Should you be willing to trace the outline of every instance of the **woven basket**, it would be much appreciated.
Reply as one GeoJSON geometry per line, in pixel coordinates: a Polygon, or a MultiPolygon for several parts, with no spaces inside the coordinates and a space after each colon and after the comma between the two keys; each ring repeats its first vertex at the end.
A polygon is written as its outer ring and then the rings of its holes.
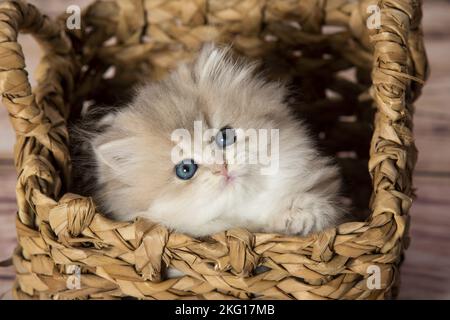
{"type": "Polygon", "coordinates": [[[416,155],[412,132],[413,101],[418,98],[428,70],[421,29],[421,1],[417,0],[166,0],[118,0],[95,2],[82,12],[81,29],[70,30],[66,26],[67,13],[53,22],[33,6],[20,1],[8,1],[0,3],[0,91],[17,136],[15,163],[18,174],[17,191],[18,210],[16,223],[19,245],[14,253],[13,262],[18,276],[13,293],[17,299],[111,299],[118,298],[165,299],[196,298],[205,299],[250,298],[311,299],[378,299],[395,297],[399,282],[399,268],[404,250],[408,244],[408,210],[412,204],[413,190],[411,181],[416,155]],[[77,118],[84,103],[113,103],[135,83],[144,78],[160,79],[180,61],[192,58],[203,43],[208,41],[231,43],[236,51],[251,58],[261,59],[269,77],[288,79],[299,93],[304,103],[293,103],[293,108],[311,124],[312,129],[320,137],[323,150],[338,157],[356,215],[365,218],[364,222],[352,222],[306,237],[291,237],[275,234],[252,233],[242,229],[233,229],[201,240],[173,232],[143,219],[132,222],[111,221],[97,211],[91,198],[70,193],[71,164],[68,150],[69,138],[66,123],[77,118]],[[37,87],[32,91],[25,69],[24,55],[17,39],[19,31],[33,34],[45,52],[37,72],[37,87]],[[380,8],[381,25],[378,29],[368,28],[366,23],[373,13],[367,7],[375,4],[380,8]],[[186,276],[164,280],[160,275],[169,266],[183,272],[186,276]],[[381,276],[379,285],[371,280],[372,275],[381,276]]]}

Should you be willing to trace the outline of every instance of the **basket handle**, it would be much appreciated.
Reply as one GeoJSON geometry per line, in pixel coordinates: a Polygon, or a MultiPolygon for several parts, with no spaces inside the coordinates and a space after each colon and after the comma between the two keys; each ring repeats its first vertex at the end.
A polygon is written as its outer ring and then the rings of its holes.
{"type": "Polygon", "coordinates": [[[21,46],[17,41],[18,34],[21,30],[25,33],[32,33],[37,41],[41,46],[45,54],[52,53],[62,55],[69,53],[71,49],[70,42],[64,37],[60,26],[41,13],[36,7],[23,1],[8,1],[0,3],[0,92],[4,104],[8,110],[12,124],[17,135],[30,136],[38,136],[49,129],[41,127],[46,125],[43,113],[36,107],[36,103],[29,80],[24,57],[21,46]]]}
{"type": "Polygon", "coordinates": [[[34,211],[31,207],[33,190],[53,198],[59,197],[63,185],[67,186],[70,174],[70,164],[67,147],[68,136],[65,121],[69,109],[65,105],[66,97],[73,85],[75,72],[72,46],[62,26],[40,13],[36,7],[21,0],[17,1],[5,1],[0,3],[0,93],[2,97],[2,101],[8,111],[10,120],[16,133],[16,143],[14,153],[16,170],[19,174],[16,190],[18,202],[18,213],[20,221],[28,226],[32,226],[35,215],[34,211]],[[17,41],[19,32],[31,33],[43,50],[43,56],[40,65],[40,75],[35,93],[33,93],[28,77],[24,56],[20,45],[17,41]],[[46,159],[53,159],[51,163],[46,159]],[[53,157],[48,157],[49,152],[53,157]]]}

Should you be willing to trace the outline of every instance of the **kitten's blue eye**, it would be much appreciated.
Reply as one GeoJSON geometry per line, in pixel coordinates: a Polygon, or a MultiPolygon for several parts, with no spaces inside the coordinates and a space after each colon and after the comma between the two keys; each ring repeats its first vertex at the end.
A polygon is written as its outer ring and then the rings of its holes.
{"type": "Polygon", "coordinates": [[[236,142],[236,134],[234,129],[229,127],[224,127],[217,133],[216,138],[216,142],[219,147],[224,148],[236,142]]]}
{"type": "Polygon", "coordinates": [[[192,178],[197,170],[198,167],[196,163],[191,159],[185,159],[175,166],[175,170],[177,177],[183,180],[188,180],[192,178]]]}

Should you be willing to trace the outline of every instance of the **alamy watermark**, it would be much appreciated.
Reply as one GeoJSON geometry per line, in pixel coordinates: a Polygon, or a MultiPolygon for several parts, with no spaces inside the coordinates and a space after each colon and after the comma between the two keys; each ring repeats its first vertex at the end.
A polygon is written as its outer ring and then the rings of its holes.
{"type": "Polygon", "coordinates": [[[66,281],[66,285],[67,289],[74,290],[82,289],[81,288],[81,269],[79,266],[75,265],[69,265],[67,266],[66,267],[66,274],[70,274],[66,281]]]}
{"type": "Polygon", "coordinates": [[[81,28],[81,10],[80,6],[76,5],[71,5],[67,7],[66,12],[69,15],[66,20],[66,27],[70,30],[80,30],[81,28]]]}
{"type": "Polygon", "coordinates": [[[366,22],[366,27],[370,30],[376,29],[380,29],[381,27],[381,11],[379,6],[377,5],[368,5],[366,13],[370,14],[369,15],[366,22]]]}
{"type": "Polygon", "coordinates": [[[194,121],[194,131],[192,136],[189,130],[182,128],[173,131],[171,137],[172,141],[176,143],[175,147],[171,150],[171,159],[174,164],[178,164],[181,159],[192,159],[196,162],[205,165],[226,165],[256,164],[260,165],[260,173],[263,175],[272,175],[277,173],[279,168],[279,129],[226,129],[232,131],[234,141],[223,148],[217,145],[217,135],[222,134],[220,129],[210,128],[203,130],[203,125],[202,121],[194,121]]]}
{"type": "MultiPolygon", "coordinates": [[[[66,13],[70,15],[66,19],[66,27],[70,30],[81,30],[81,9],[79,5],[73,5],[66,7],[66,13]]],[[[367,5],[366,12],[369,16],[366,21],[366,27],[371,30],[376,29],[381,29],[381,11],[379,6],[375,4],[367,5]]]]}
{"type": "MultiPolygon", "coordinates": [[[[66,272],[69,276],[66,281],[66,285],[67,289],[72,290],[76,290],[81,289],[81,268],[76,265],[67,265],[66,268],[66,272]]],[[[369,290],[377,290],[381,289],[381,268],[377,265],[369,265],[366,270],[367,274],[371,274],[366,278],[366,285],[369,290]]]]}
{"type": "Polygon", "coordinates": [[[366,285],[369,290],[376,290],[381,289],[381,270],[379,266],[375,265],[369,265],[366,271],[366,272],[371,275],[366,279],[366,285]]]}

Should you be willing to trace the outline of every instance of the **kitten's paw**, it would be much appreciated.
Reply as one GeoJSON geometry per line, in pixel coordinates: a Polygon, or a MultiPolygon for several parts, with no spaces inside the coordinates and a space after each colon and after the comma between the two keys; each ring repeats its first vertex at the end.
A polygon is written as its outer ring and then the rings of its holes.
{"type": "Polygon", "coordinates": [[[298,208],[295,210],[286,211],[282,216],[275,220],[275,230],[282,233],[290,235],[299,235],[304,236],[314,231],[315,231],[315,219],[314,215],[307,211],[298,208]]]}
{"type": "Polygon", "coordinates": [[[273,225],[275,231],[291,235],[298,235],[305,236],[311,233],[321,231],[329,227],[335,226],[341,213],[337,206],[334,205],[328,200],[309,195],[296,199],[293,203],[291,207],[280,215],[274,217],[272,227],[273,225]]]}

